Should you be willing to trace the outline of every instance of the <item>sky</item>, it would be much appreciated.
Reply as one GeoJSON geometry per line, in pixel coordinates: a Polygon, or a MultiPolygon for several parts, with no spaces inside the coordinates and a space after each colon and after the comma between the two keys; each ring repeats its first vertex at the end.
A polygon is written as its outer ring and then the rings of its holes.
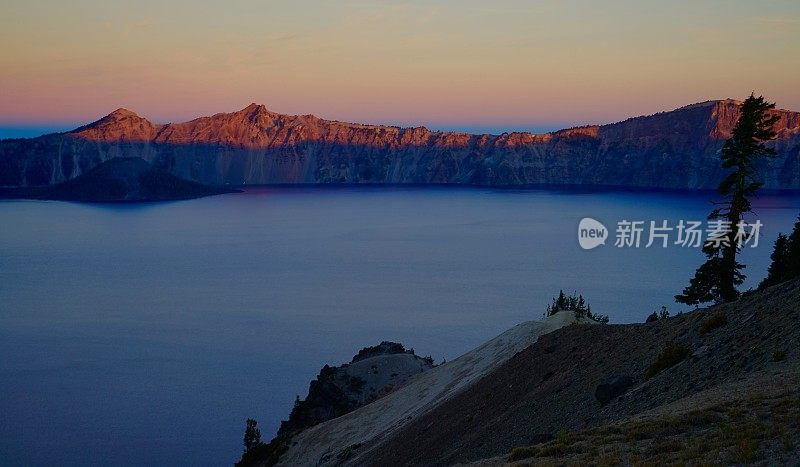
{"type": "Polygon", "coordinates": [[[310,114],[343,121],[428,126],[435,129],[492,130],[545,130],[592,123],[605,123],[716,98],[742,98],[754,91],[776,101],[779,107],[800,111],[800,4],[797,0],[659,1],[365,1],[222,1],[4,0],[0,22],[0,128],[3,132],[76,127],[124,106],[156,122],[183,121],[203,115],[237,110],[254,101],[283,114],[310,114]]]}

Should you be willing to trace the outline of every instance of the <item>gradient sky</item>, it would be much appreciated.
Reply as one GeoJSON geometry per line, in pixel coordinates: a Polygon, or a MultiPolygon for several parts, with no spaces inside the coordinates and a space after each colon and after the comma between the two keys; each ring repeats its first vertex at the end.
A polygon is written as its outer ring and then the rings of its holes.
{"type": "Polygon", "coordinates": [[[752,89],[777,102],[779,107],[800,110],[800,1],[771,1],[477,1],[213,1],[4,0],[0,18],[0,127],[70,127],[96,119],[122,106],[158,122],[179,121],[223,111],[237,110],[254,101],[280,113],[307,114],[347,121],[425,125],[439,129],[547,129],[586,123],[603,123],[716,98],[745,97],[752,89]]]}

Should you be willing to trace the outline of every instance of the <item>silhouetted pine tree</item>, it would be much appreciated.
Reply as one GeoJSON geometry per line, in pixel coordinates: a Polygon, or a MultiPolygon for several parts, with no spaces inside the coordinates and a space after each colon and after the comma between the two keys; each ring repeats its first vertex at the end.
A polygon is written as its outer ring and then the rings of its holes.
{"type": "Polygon", "coordinates": [[[261,434],[260,429],[257,428],[257,421],[253,419],[247,419],[246,424],[246,428],[243,441],[244,447],[244,451],[245,455],[251,453],[257,446],[261,444],[261,434]]]}
{"type": "Polygon", "coordinates": [[[730,227],[729,231],[721,235],[719,242],[707,242],[702,249],[708,259],[698,269],[683,293],[675,296],[678,302],[693,305],[710,301],[725,302],[736,300],[739,296],[737,286],[741,284],[745,277],[741,270],[745,267],[736,260],[739,249],[736,237],[738,226],[746,213],[751,212],[750,197],[755,194],[762,185],[756,178],[756,165],[759,159],[776,155],[776,150],[766,147],[765,142],[775,138],[776,134],[772,127],[779,117],[768,112],[776,106],[766,101],[762,96],[756,97],[752,94],[742,104],[740,116],[722,150],[722,167],[732,171],[721,181],[717,192],[725,198],[707,219],[726,221],[730,227]]]}
{"type": "Polygon", "coordinates": [[[792,233],[788,237],[784,234],[779,234],[774,246],[771,256],[772,263],[769,268],[767,277],[759,284],[759,289],[763,289],[780,283],[793,278],[800,276],[800,218],[799,216],[792,233]]]}
{"type": "Polygon", "coordinates": [[[580,295],[573,294],[568,296],[561,290],[557,298],[553,298],[553,303],[547,307],[546,316],[551,316],[562,311],[572,311],[577,319],[589,318],[594,321],[605,324],[609,322],[608,316],[600,314],[593,314],[587,301],[580,295]]]}
{"type": "Polygon", "coordinates": [[[788,240],[787,236],[783,234],[779,234],[775,242],[773,251],[771,255],[772,262],[769,268],[767,277],[759,284],[758,289],[764,289],[782,282],[788,278],[788,240]]]}
{"type": "Polygon", "coordinates": [[[792,232],[787,239],[787,258],[786,263],[787,279],[796,277],[800,277],[800,215],[795,224],[792,232]]]}

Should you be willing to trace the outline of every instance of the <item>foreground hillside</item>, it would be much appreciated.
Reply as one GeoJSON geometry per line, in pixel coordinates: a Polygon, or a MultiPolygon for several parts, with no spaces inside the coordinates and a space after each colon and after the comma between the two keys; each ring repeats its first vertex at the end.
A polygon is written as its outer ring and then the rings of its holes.
{"type": "Polygon", "coordinates": [[[550,325],[551,333],[527,332],[484,344],[483,349],[514,341],[523,346],[480,372],[465,370],[463,364],[475,359],[475,352],[426,372],[393,394],[343,416],[296,435],[281,462],[286,465],[448,465],[462,463],[493,465],[515,462],[558,465],[593,462],[624,463],[745,463],[759,460],[767,464],[784,464],[800,455],[800,393],[796,390],[800,381],[800,326],[800,280],[796,280],[748,296],[735,303],[716,306],[644,324],[616,325],[550,325]],[[450,390],[419,404],[413,394],[427,395],[433,385],[421,384],[438,374],[456,375],[450,390]],[[380,424],[374,423],[387,411],[399,414],[380,424]]]}
{"type": "Polygon", "coordinates": [[[727,391],[743,390],[752,394],[749,398],[728,400],[716,403],[699,400],[698,409],[686,411],[684,407],[670,407],[630,419],[576,432],[560,431],[552,441],[533,445],[516,447],[508,454],[470,463],[474,466],[525,465],[718,465],[742,464],[775,465],[795,465],[800,453],[798,442],[800,438],[800,401],[796,388],[797,379],[750,381],[751,386],[729,386],[721,389],[727,391]],[[763,383],[767,389],[751,387],[763,383]]]}
{"type": "Polygon", "coordinates": [[[396,432],[493,371],[518,352],[532,344],[540,336],[573,322],[575,318],[569,314],[559,314],[542,321],[529,321],[516,326],[475,349],[448,363],[429,369],[383,397],[354,411],[296,434],[292,437],[288,451],[279,458],[284,465],[333,465],[347,457],[361,451],[361,447],[373,445],[383,439],[389,438],[396,432]]]}
{"type": "MultiPolygon", "coordinates": [[[[93,123],[67,133],[0,141],[0,186],[36,186],[53,184],[79,176],[102,162],[116,157],[141,158],[183,179],[216,186],[229,185],[311,183],[424,183],[504,186],[537,185],[594,185],[686,189],[715,188],[722,176],[717,155],[738,117],[740,103],[732,99],[700,103],[650,116],[632,118],[619,123],[573,128],[545,134],[507,133],[499,135],[434,132],[422,127],[413,128],[345,123],[321,119],[311,115],[293,116],[275,113],[255,103],[237,112],[217,114],[183,123],[155,124],[128,110],[120,109],[93,123]]],[[[800,113],[776,109],[778,139],[771,143],[780,155],[760,169],[766,188],[800,189],[800,113]]]]}

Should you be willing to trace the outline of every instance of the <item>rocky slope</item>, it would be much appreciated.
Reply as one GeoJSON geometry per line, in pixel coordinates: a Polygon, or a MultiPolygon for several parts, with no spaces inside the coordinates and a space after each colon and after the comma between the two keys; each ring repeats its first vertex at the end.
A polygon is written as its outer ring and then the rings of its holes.
{"type": "MultiPolygon", "coordinates": [[[[638,325],[588,325],[576,322],[571,312],[560,312],[543,322],[523,323],[452,362],[445,363],[409,380],[400,390],[354,411],[295,434],[279,459],[280,465],[449,465],[471,463],[478,465],[618,465],[747,464],[780,465],[796,460],[800,452],[800,400],[797,389],[800,378],[800,353],[795,346],[800,340],[800,278],[745,296],[740,300],[638,325]]],[[[270,465],[257,461],[247,465],[270,465]]]]}
{"type": "Polygon", "coordinates": [[[611,465],[757,465],[762,466],[795,465],[800,455],[800,401],[797,397],[797,374],[789,378],[777,374],[775,378],[749,381],[745,384],[725,386],[726,391],[746,391],[748,398],[724,398],[708,403],[700,403],[692,410],[663,411],[574,432],[562,431],[550,441],[517,447],[507,454],[466,464],[474,466],[489,466],[512,465],[518,466],[611,465]]]}
{"type": "Polygon", "coordinates": [[[233,190],[210,187],[196,182],[181,179],[163,170],[155,168],[150,164],[139,158],[115,158],[101,163],[76,178],[48,186],[0,188],[0,197],[5,197],[92,202],[124,202],[157,201],[189,199],[231,192],[233,190]]]}
{"type": "Polygon", "coordinates": [[[596,326],[571,326],[549,333],[490,374],[386,438],[365,447],[349,463],[360,465],[451,465],[499,456],[493,463],[507,461],[514,448],[527,448],[528,463],[538,457],[542,463],[584,465],[608,457],[629,465],[648,458],[652,462],[738,463],[745,459],[767,459],[772,466],[795,458],[800,450],[800,426],[792,414],[798,410],[797,385],[800,380],[800,355],[795,347],[800,338],[800,280],[794,280],[730,303],[644,324],[596,326]],[[598,388],[615,375],[631,378],[610,400],[598,400],[598,388]],[[664,349],[670,344],[686,353],[671,357],[670,365],[653,366],[666,360],[664,349]],[[657,441],[671,441],[671,447],[659,450],[657,441]],[[741,428],[743,439],[730,434],[741,428]],[[736,450],[749,449],[747,456],[736,450]]]}
{"type": "MultiPolygon", "coordinates": [[[[507,133],[499,135],[434,132],[422,127],[410,128],[346,123],[324,120],[311,115],[293,116],[278,114],[254,103],[238,112],[219,114],[182,123],[154,124],[123,108],[98,121],[67,133],[48,135],[37,138],[0,141],[0,186],[33,186],[53,184],[76,177],[104,161],[117,157],[139,157],[179,177],[211,185],[233,185],[290,183],[431,183],[503,186],[548,184],[565,185],[594,185],[686,189],[714,188],[722,176],[717,154],[738,116],[739,103],[730,99],[690,105],[676,110],[607,125],[574,128],[545,134],[507,133]]],[[[800,189],[800,113],[780,110],[775,145],[780,155],[761,169],[767,189],[800,189]]]]}
{"type": "Polygon", "coordinates": [[[412,378],[401,387],[387,395],[352,412],[305,430],[293,436],[288,450],[280,457],[282,465],[334,465],[350,455],[361,451],[354,447],[369,446],[389,437],[394,433],[493,371],[518,352],[535,342],[539,336],[573,322],[575,317],[570,313],[556,314],[544,321],[532,321],[520,324],[473,350],[452,361],[428,370],[412,378]]]}

